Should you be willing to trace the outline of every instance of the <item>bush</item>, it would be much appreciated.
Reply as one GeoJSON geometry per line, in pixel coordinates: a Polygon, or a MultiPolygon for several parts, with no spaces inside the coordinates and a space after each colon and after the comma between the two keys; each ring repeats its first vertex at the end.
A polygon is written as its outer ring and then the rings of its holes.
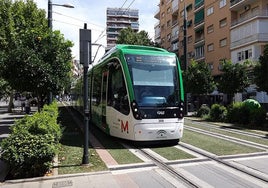
{"type": "Polygon", "coordinates": [[[53,136],[49,134],[41,135],[35,135],[28,133],[21,134],[20,133],[16,134],[12,134],[7,138],[3,140],[1,144],[4,151],[1,157],[4,161],[8,163],[10,167],[9,178],[26,178],[30,177],[43,176],[49,169],[52,165],[52,160],[55,155],[56,151],[56,147],[53,136]]]}
{"type": "Polygon", "coordinates": [[[266,114],[266,112],[264,108],[260,107],[252,108],[251,106],[245,105],[246,103],[241,102],[237,102],[235,103],[234,103],[228,107],[228,113],[227,118],[229,122],[233,123],[237,123],[245,125],[249,125],[260,126],[265,122],[266,114]]]}
{"type": "Polygon", "coordinates": [[[21,132],[25,132],[25,131],[35,135],[40,134],[52,134],[55,139],[55,142],[58,142],[62,136],[62,132],[58,123],[57,122],[58,112],[58,108],[54,108],[55,103],[52,103],[51,107],[46,105],[44,107],[41,112],[36,112],[38,113],[33,114],[33,116],[26,116],[20,120],[16,121],[14,126],[12,126],[12,132],[17,133],[21,132]]]}
{"type": "Polygon", "coordinates": [[[199,109],[197,112],[197,116],[199,117],[203,117],[204,116],[209,115],[210,111],[210,108],[205,104],[203,104],[199,109]]]}
{"type": "Polygon", "coordinates": [[[250,115],[250,124],[258,127],[261,127],[264,123],[266,119],[266,111],[263,107],[259,107],[261,108],[253,109],[251,110],[250,115]]]}
{"type": "Polygon", "coordinates": [[[225,121],[226,119],[227,114],[227,110],[226,107],[223,106],[218,104],[213,104],[211,108],[210,113],[209,115],[211,120],[214,121],[225,121]]]}
{"type": "Polygon", "coordinates": [[[1,159],[7,162],[10,166],[10,171],[9,175],[13,178],[19,178],[41,176],[45,174],[51,165],[53,157],[56,155],[57,149],[58,144],[62,134],[59,124],[57,122],[58,110],[57,105],[55,108],[55,102],[51,106],[47,106],[40,112],[35,113],[33,116],[27,116],[15,122],[15,124],[12,128],[11,135],[7,138],[2,140],[1,146],[4,153],[1,157],[1,159]]]}

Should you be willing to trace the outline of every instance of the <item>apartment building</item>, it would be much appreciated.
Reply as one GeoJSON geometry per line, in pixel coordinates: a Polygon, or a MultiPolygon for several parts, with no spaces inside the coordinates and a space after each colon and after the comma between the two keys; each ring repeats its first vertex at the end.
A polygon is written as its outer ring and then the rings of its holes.
{"type": "Polygon", "coordinates": [[[160,42],[161,46],[166,49],[177,53],[182,62],[184,59],[184,19],[186,19],[186,29],[187,63],[189,64],[192,59],[196,61],[205,61],[210,65],[213,75],[218,75],[220,72],[220,62],[230,58],[230,31],[231,22],[230,5],[230,1],[226,0],[161,0],[159,4],[159,9],[155,16],[159,21],[158,26],[156,24],[155,28],[159,28],[160,35],[155,32],[155,40],[160,42]]]}
{"type": "Polygon", "coordinates": [[[130,27],[135,31],[138,32],[139,28],[139,11],[136,9],[113,8],[107,8],[106,13],[106,26],[107,42],[107,46],[106,50],[108,50],[115,46],[117,38],[121,29],[125,28],[130,27]]]}
{"type": "MultiPolygon", "coordinates": [[[[252,61],[258,61],[260,55],[262,55],[265,45],[268,44],[268,0],[231,0],[230,3],[231,25],[230,28],[230,52],[231,56],[230,58],[233,63],[238,63],[243,62],[247,60],[252,61]]],[[[266,92],[257,92],[256,86],[254,84],[247,88],[247,92],[253,94],[254,98],[261,103],[265,103],[268,108],[268,96],[266,92]]],[[[239,95],[236,96],[239,98],[239,95]]]]}
{"type": "Polygon", "coordinates": [[[248,59],[250,59],[254,61],[257,60],[262,53],[264,48],[264,45],[268,43],[268,0],[231,0],[230,9],[231,16],[230,39],[231,39],[230,44],[230,48],[231,58],[232,62],[242,62],[248,59]]]}
{"type": "MultiPolygon", "coordinates": [[[[264,49],[264,45],[268,44],[268,0],[160,0],[159,6],[154,18],[159,19],[155,26],[155,41],[160,43],[162,47],[177,54],[181,61],[183,69],[184,67],[184,19],[186,23],[187,64],[189,65],[192,59],[198,62],[203,61],[209,64],[212,71],[212,75],[216,76],[221,74],[221,61],[230,60],[234,63],[241,63],[247,60],[252,61],[258,60],[264,49]]],[[[255,92],[255,97],[260,103],[268,103],[268,95],[264,92],[258,92],[251,87],[249,92],[255,92]]]]}

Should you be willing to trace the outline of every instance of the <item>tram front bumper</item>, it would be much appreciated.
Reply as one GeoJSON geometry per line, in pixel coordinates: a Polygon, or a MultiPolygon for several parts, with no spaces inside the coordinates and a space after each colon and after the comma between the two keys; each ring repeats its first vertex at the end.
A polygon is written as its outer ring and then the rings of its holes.
{"type": "Polygon", "coordinates": [[[183,123],[181,122],[176,122],[172,123],[171,122],[167,123],[144,123],[136,124],[134,127],[134,139],[137,141],[146,141],[165,140],[172,140],[179,139],[182,137],[183,133],[183,123]]]}

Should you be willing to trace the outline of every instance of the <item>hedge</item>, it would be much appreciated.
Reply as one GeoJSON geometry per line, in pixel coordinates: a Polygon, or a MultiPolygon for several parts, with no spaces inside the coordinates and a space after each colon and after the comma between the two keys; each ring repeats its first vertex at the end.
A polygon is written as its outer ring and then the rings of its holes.
{"type": "Polygon", "coordinates": [[[25,117],[19,120],[15,121],[15,123],[12,127],[10,136],[2,140],[1,146],[4,153],[1,155],[1,159],[9,164],[10,168],[9,174],[9,178],[21,178],[41,176],[45,174],[49,169],[52,165],[52,161],[57,152],[59,141],[61,137],[62,133],[60,126],[57,122],[58,112],[57,104],[55,102],[50,105],[45,105],[41,112],[36,113],[31,116],[26,115],[25,117]]]}

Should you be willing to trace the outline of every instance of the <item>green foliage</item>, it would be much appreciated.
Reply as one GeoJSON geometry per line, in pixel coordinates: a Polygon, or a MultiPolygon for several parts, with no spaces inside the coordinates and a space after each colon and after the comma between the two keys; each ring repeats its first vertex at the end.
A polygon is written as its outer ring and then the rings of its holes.
{"type": "Polygon", "coordinates": [[[1,157],[4,161],[8,163],[10,167],[10,171],[9,174],[10,178],[25,178],[29,177],[42,176],[48,171],[52,164],[53,156],[54,158],[56,150],[56,146],[54,143],[54,139],[51,134],[35,135],[28,132],[20,132],[12,134],[7,138],[2,141],[1,146],[4,151],[1,157]]]}
{"type": "Polygon", "coordinates": [[[58,144],[62,134],[59,124],[57,124],[58,110],[56,103],[51,103],[53,104],[49,106],[45,106],[43,110],[34,114],[33,116],[26,116],[21,119],[16,121],[14,126],[12,126],[12,130],[11,135],[2,141],[1,146],[4,152],[1,157],[1,159],[7,162],[10,166],[10,171],[9,175],[13,178],[21,178],[28,177],[41,176],[48,171],[52,164],[52,160],[56,153],[57,152],[58,144]]]}
{"type": "Polygon", "coordinates": [[[263,125],[266,119],[266,110],[264,108],[260,107],[260,108],[250,110],[250,120],[249,124],[253,126],[260,127],[263,125]]]}
{"type": "Polygon", "coordinates": [[[148,33],[147,32],[143,30],[139,32],[135,32],[132,28],[128,27],[121,30],[118,36],[116,43],[119,44],[123,44],[138,45],[142,45],[149,46],[154,44],[149,37],[148,33]]]}
{"type": "Polygon", "coordinates": [[[207,105],[203,105],[198,109],[197,114],[198,117],[203,117],[210,114],[210,109],[207,105]]]}
{"type": "Polygon", "coordinates": [[[14,89],[18,91],[28,91],[33,93],[40,97],[45,96],[49,91],[56,92],[62,91],[64,87],[70,82],[71,62],[71,51],[72,43],[69,41],[64,39],[63,35],[58,31],[52,31],[47,26],[47,21],[45,11],[37,8],[37,5],[32,0],[22,1],[7,1],[0,1],[0,50],[0,74],[10,85],[14,89]]]}
{"type": "Polygon", "coordinates": [[[186,72],[184,72],[184,83],[185,89],[187,93],[198,94],[204,94],[211,93],[215,88],[215,83],[211,74],[211,70],[209,68],[208,64],[204,62],[198,62],[192,61],[186,72]]]}
{"type": "Polygon", "coordinates": [[[9,85],[7,81],[1,78],[0,79],[0,97],[6,96],[6,97],[10,94],[12,90],[9,85]]]}
{"type": "Polygon", "coordinates": [[[234,95],[234,93],[240,92],[244,90],[249,84],[249,80],[247,76],[247,66],[243,64],[235,63],[237,64],[232,64],[232,62],[228,61],[226,61],[222,63],[222,71],[223,73],[218,82],[218,90],[222,92],[230,95],[234,95]]]}
{"type": "Polygon", "coordinates": [[[242,118],[242,113],[241,111],[243,104],[242,102],[236,102],[232,103],[232,104],[228,106],[227,111],[227,121],[233,123],[237,123],[241,122],[242,118]]]}
{"type": "Polygon", "coordinates": [[[212,121],[225,121],[226,119],[227,114],[227,110],[226,107],[219,104],[213,104],[211,107],[210,113],[209,116],[212,121]]]}
{"type": "Polygon", "coordinates": [[[254,80],[256,84],[259,88],[258,89],[262,91],[266,91],[268,94],[268,76],[267,78],[268,70],[268,45],[265,45],[265,48],[262,56],[260,56],[259,61],[259,63],[255,66],[254,71],[254,75],[255,79],[254,80]]]}
{"type": "Polygon", "coordinates": [[[249,125],[258,127],[262,126],[265,121],[266,115],[266,110],[262,107],[253,108],[250,106],[246,105],[247,103],[240,102],[236,102],[231,105],[228,108],[227,120],[232,123],[236,123],[245,125],[249,125]]]}
{"type": "Polygon", "coordinates": [[[55,143],[59,141],[61,137],[62,133],[59,124],[57,123],[58,111],[57,105],[55,102],[50,105],[45,105],[41,112],[37,112],[31,116],[26,116],[20,120],[16,121],[14,126],[12,126],[12,132],[16,134],[20,133],[21,132],[29,132],[29,133],[34,135],[45,134],[52,134],[55,139],[55,143]]]}

